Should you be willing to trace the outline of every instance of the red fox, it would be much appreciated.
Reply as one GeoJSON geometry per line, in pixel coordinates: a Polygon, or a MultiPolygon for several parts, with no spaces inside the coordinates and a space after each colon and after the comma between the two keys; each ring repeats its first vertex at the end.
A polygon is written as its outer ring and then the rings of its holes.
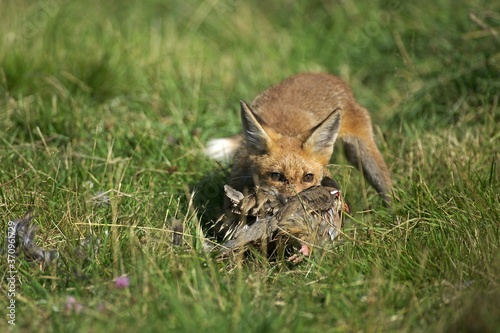
{"type": "Polygon", "coordinates": [[[343,144],[347,159],[357,167],[361,167],[364,176],[382,197],[386,203],[390,202],[391,179],[385,162],[375,143],[370,115],[355,99],[349,86],[339,78],[328,74],[303,73],[293,76],[266,90],[256,97],[250,105],[241,100],[241,118],[243,126],[243,134],[235,137],[210,140],[206,153],[215,158],[220,158],[224,155],[234,156],[229,185],[241,192],[256,185],[275,187],[283,195],[291,196],[307,188],[320,184],[321,180],[328,175],[327,165],[332,155],[337,136],[343,144]]]}

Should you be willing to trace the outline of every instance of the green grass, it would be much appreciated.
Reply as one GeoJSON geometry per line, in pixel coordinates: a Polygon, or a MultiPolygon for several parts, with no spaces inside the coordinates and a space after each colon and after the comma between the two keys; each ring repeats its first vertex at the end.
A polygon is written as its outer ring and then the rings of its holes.
{"type": "MultiPolygon", "coordinates": [[[[265,4],[257,1],[49,1],[36,2],[20,0],[0,3],[0,215],[2,235],[7,232],[7,222],[35,209],[39,245],[60,251],[59,265],[42,269],[20,257],[16,261],[16,326],[10,326],[2,315],[0,331],[37,332],[390,332],[499,332],[500,322],[500,227],[499,113],[500,81],[500,6],[492,1],[419,1],[417,5],[401,1],[271,1],[265,4]],[[380,147],[393,173],[397,198],[391,211],[386,211],[374,193],[340,156],[332,168],[355,212],[345,227],[346,237],[334,250],[295,266],[258,257],[243,261],[218,262],[204,252],[199,225],[216,216],[226,167],[207,159],[202,152],[206,140],[239,132],[238,100],[250,100],[261,90],[299,71],[324,71],[339,75],[350,83],[358,100],[372,112],[380,147]],[[185,225],[184,247],[172,247],[170,226],[175,218],[185,225]],[[130,277],[130,287],[119,290],[112,281],[123,274],[130,277]],[[77,311],[65,308],[70,295],[82,306],[77,311]],[[195,187],[200,190],[193,206],[189,197],[195,187]],[[90,246],[80,247],[87,236],[90,246]]],[[[2,294],[8,293],[7,254],[1,252],[2,294]]]]}

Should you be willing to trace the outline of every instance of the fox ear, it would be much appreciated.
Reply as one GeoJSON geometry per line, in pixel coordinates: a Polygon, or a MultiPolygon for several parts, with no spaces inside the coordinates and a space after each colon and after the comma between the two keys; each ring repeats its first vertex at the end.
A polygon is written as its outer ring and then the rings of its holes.
{"type": "Polygon", "coordinates": [[[307,139],[303,145],[303,147],[311,151],[326,156],[328,160],[333,152],[333,147],[339,132],[341,123],[341,109],[337,107],[324,121],[314,128],[311,134],[307,139]]]}
{"type": "Polygon", "coordinates": [[[263,153],[267,151],[270,140],[268,135],[260,123],[257,117],[253,111],[250,107],[245,101],[241,100],[240,102],[241,108],[241,116],[243,127],[244,135],[246,139],[247,145],[248,150],[252,152],[259,153],[263,153]]]}

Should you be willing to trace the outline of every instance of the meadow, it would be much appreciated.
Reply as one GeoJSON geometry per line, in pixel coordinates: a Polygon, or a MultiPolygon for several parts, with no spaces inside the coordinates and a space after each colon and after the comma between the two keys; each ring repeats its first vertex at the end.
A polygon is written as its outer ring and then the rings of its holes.
{"type": "Polygon", "coordinates": [[[232,0],[140,1],[17,0],[0,2],[0,179],[1,285],[0,332],[500,332],[500,149],[500,2],[461,0],[383,1],[273,0],[268,2],[232,0]],[[202,153],[208,139],[235,134],[240,130],[239,99],[250,102],[257,93],[291,75],[304,71],[327,72],[340,76],[350,84],[358,101],[371,111],[378,143],[393,175],[395,200],[388,210],[354,167],[347,165],[338,146],[330,168],[351,205],[352,215],[346,220],[343,238],[334,248],[296,265],[259,256],[220,261],[205,250],[204,244],[211,240],[203,226],[220,213],[221,189],[230,166],[210,160],[202,153]],[[58,262],[43,266],[22,256],[14,260],[15,273],[11,272],[7,248],[8,222],[21,217],[33,209],[37,245],[59,252],[58,262]],[[184,225],[183,246],[172,245],[172,224],[184,225]],[[9,315],[14,302],[14,322],[9,315]]]}

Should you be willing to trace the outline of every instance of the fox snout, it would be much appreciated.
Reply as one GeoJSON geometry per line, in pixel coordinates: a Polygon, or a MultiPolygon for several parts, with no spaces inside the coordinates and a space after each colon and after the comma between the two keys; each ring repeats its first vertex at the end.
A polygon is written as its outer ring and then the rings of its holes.
{"type": "Polygon", "coordinates": [[[279,183],[277,184],[273,182],[272,184],[265,182],[266,183],[261,183],[262,186],[275,188],[279,193],[286,197],[290,197],[295,196],[302,191],[318,184],[312,183],[305,184],[303,183],[285,182],[279,183]]]}

